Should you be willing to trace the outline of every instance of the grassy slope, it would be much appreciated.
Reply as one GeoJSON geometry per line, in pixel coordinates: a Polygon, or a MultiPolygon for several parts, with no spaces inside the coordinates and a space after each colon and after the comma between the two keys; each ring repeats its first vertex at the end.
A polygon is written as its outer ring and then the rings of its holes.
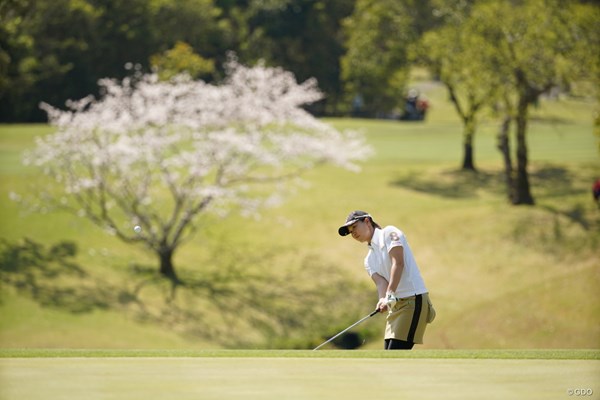
{"type": "MultiPolygon", "coordinates": [[[[332,119],[328,121],[341,128],[363,129],[377,153],[358,174],[325,167],[306,176],[311,185],[280,208],[272,210],[259,222],[222,221],[179,252],[176,261],[185,271],[207,256],[202,244],[214,237],[227,236],[229,241],[263,249],[266,245],[286,249],[274,263],[278,265],[296,262],[300,257],[312,254],[325,264],[334,265],[370,286],[361,264],[364,248],[349,240],[339,239],[334,231],[350,210],[358,208],[372,212],[381,224],[395,224],[406,232],[421,266],[438,312],[438,319],[428,329],[425,348],[600,348],[600,302],[598,287],[598,211],[591,201],[590,188],[599,166],[596,141],[591,132],[591,104],[567,102],[545,103],[534,114],[529,137],[533,193],[538,203],[536,207],[512,207],[505,202],[498,154],[494,147],[495,124],[484,122],[476,140],[476,162],[481,172],[474,178],[457,170],[461,155],[460,127],[441,90],[435,86],[427,93],[435,106],[425,124],[407,124],[385,121],[332,119]]],[[[123,271],[135,264],[153,265],[154,259],[139,249],[126,247],[85,222],[65,215],[24,215],[15,204],[7,200],[7,192],[25,189],[27,181],[39,179],[33,170],[18,165],[21,151],[31,146],[33,136],[50,130],[40,126],[5,126],[0,128],[0,237],[13,241],[28,236],[47,245],[63,239],[77,240],[80,250],[77,263],[90,267],[98,278],[115,285],[130,277],[123,271]]],[[[4,347],[116,347],[197,348],[217,346],[198,334],[191,341],[159,326],[144,324],[118,310],[79,315],[38,305],[5,289],[0,306],[0,345],[4,347]]],[[[374,332],[377,338],[367,343],[365,348],[380,348],[381,318],[360,328],[374,332]]],[[[215,312],[204,315],[209,325],[224,324],[215,312]]],[[[308,284],[315,276],[301,273],[296,277],[298,285],[308,284]]],[[[365,314],[373,304],[364,304],[365,314]]]]}

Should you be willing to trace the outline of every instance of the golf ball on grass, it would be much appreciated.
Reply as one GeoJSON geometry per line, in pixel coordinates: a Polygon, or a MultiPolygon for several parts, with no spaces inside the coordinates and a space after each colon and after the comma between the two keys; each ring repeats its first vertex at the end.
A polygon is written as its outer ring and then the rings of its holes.
{"type": "Polygon", "coordinates": [[[140,233],[142,230],[141,226],[137,225],[133,228],[136,233],[140,233]]]}

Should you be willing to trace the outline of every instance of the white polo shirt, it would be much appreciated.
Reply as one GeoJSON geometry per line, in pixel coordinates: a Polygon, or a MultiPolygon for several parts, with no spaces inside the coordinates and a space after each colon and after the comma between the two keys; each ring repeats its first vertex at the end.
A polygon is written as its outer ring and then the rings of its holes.
{"type": "Polygon", "coordinates": [[[374,233],[369,248],[369,252],[365,259],[365,267],[370,277],[375,273],[377,273],[389,282],[392,262],[389,252],[392,248],[399,246],[403,246],[404,260],[404,266],[399,284],[395,292],[396,297],[400,298],[404,298],[428,292],[415,259],[403,232],[394,226],[387,226],[383,229],[375,228],[374,233]]]}

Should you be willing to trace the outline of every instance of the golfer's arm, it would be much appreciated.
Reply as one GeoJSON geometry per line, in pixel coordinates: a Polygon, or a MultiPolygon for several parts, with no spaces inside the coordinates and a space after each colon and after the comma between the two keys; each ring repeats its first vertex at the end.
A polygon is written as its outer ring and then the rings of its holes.
{"type": "Polygon", "coordinates": [[[389,291],[395,292],[399,284],[403,270],[404,266],[404,261],[403,246],[397,246],[392,248],[389,252],[391,259],[392,266],[391,264],[390,280],[384,294],[389,291]]]}
{"type": "Polygon", "coordinates": [[[388,282],[385,278],[380,275],[376,273],[375,273],[371,275],[371,277],[377,287],[378,295],[380,299],[385,297],[387,288],[388,286],[388,282]]]}

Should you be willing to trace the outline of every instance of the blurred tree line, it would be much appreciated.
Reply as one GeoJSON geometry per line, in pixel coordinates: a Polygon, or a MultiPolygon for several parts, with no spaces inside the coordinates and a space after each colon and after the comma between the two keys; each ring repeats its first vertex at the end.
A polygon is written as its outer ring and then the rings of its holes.
{"type": "MultiPolygon", "coordinates": [[[[344,115],[349,113],[353,99],[360,95],[364,116],[374,116],[403,106],[409,67],[416,61],[414,48],[427,32],[457,25],[457,13],[465,17],[473,4],[486,2],[469,0],[138,0],[0,0],[0,121],[44,121],[46,116],[38,107],[40,100],[61,107],[67,99],[77,99],[98,91],[97,80],[106,77],[119,78],[131,73],[126,66],[146,71],[157,68],[165,78],[184,70],[199,78],[209,81],[223,77],[222,65],[230,51],[235,52],[241,62],[251,64],[262,58],[268,64],[292,71],[300,82],[314,76],[327,97],[311,109],[319,115],[344,115]]],[[[506,3],[523,4],[524,0],[507,0],[506,3]]],[[[549,2],[548,7],[561,7],[560,2],[549,2]]]]}
{"type": "Polygon", "coordinates": [[[155,66],[165,78],[184,70],[199,78],[209,81],[223,77],[222,65],[230,51],[235,52],[241,62],[251,64],[262,58],[268,64],[292,71],[300,82],[315,76],[327,97],[310,110],[321,115],[341,115],[348,114],[353,97],[364,96],[364,116],[371,116],[378,112],[387,112],[400,104],[407,77],[408,49],[425,32],[440,22],[433,12],[436,0],[390,0],[374,1],[352,0],[27,0],[0,0],[0,121],[45,121],[45,114],[38,107],[41,100],[60,107],[65,101],[97,93],[97,80],[106,77],[120,78],[131,73],[125,65],[149,72],[155,66]]]}
{"type": "Polygon", "coordinates": [[[119,78],[132,73],[124,68],[128,62],[148,71],[152,57],[175,47],[178,42],[186,43],[199,55],[208,60],[222,61],[227,49],[236,49],[235,29],[218,4],[211,0],[1,0],[0,11],[0,121],[45,121],[45,114],[37,107],[41,100],[57,106],[63,106],[66,99],[77,99],[96,92],[98,79],[106,77],[119,78]]]}

